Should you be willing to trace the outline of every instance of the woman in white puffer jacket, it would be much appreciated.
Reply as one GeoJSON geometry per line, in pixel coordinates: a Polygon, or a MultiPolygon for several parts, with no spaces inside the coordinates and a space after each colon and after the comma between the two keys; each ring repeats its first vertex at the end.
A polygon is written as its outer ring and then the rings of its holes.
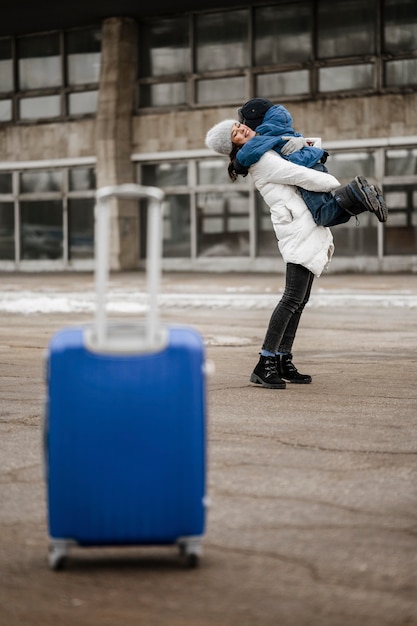
{"type": "MultiPolygon", "coordinates": [[[[314,277],[319,276],[327,267],[333,255],[334,247],[332,234],[329,228],[316,225],[297,188],[301,187],[313,191],[331,191],[341,186],[339,181],[332,175],[292,163],[284,159],[274,151],[268,151],[249,170],[255,185],[270,208],[272,222],[278,241],[278,246],[286,265],[286,283],[283,295],[272,313],[258,362],[250,378],[251,382],[272,389],[284,389],[287,382],[304,384],[312,382],[311,376],[299,373],[292,361],[292,348],[301,315],[309,298],[314,277]]],[[[252,137],[254,130],[234,120],[226,120],[210,129],[206,136],[206,145],[220,154],[228,155],[230,159],[229,173],[233,181],[237,178],[232,166],[238,149],[252,137]]]]}
{"type": "Polygon", "coordinates": [[[278,246],[285,263],[293,263],[303,265],[318,277],[327,267],[334,252],[333,237],[329,228],[316,225],[310,212],[307,208],[296,186],[302,187],[311,191],[330,191],[341,186],[339,181],[332,175],[294,164],[285,160],[274,151],[269,151],[262,156],[260,160],[249,169],[255,185],[270,208],[271,219],[278,242],[278,246]]]}

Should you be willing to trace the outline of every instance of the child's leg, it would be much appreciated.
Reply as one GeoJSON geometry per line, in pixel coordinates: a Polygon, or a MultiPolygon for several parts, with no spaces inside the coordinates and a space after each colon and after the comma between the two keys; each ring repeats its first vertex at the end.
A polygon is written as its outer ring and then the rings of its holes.
{"type": "MultiPolygon", "coordinates": [[[[346,223],[352,216],[356,216],[365,211],[370,211],[374,213],[380,222],[384,222],[387,218],[387,208],[381,191],[374,186],[369,184],[365,178],[358,175],[355,179],[345,186],[339,188],[332,193],[311,192],[300,188],[299,189],[304,200],[311,213],[316,224],[324,226],[334,226],[338,224],[346,223]]],[[[313,167],[319,171],[328,172],[327,168],[320,162],[313,167]]]]}
{"type": "MultiPolygon", "coordinates": [[[[338,224],[346,223],[353,215],[346,211],[336,200],[332,193],[328,192],[314,192],[299,188],[304,201],[312,214],[315,224],[323,226],[334,226],[338,224]]],[[[329,171],[323,163],[318,163],[312,168],[326,173],[329,171]]]]}
{"type": "Polygon", "coordinates": [[[334,226],[338,224],[346,223],[353,216],[339,205],[335,198],[331,193],[319,192],[314,192],[299,188],[303,199],[311,213],[315,223],[318,225],[327,226],[334,226]]]}

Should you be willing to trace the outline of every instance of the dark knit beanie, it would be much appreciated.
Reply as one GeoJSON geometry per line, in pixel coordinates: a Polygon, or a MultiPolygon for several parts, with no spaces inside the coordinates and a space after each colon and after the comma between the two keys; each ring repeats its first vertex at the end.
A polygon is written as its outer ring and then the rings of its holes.
{"type": "Polygon", "coordinates": [[[242,107],[238,109],[239,121],[250,127],[251,129],[255,130],[257,126],[261,124],[266,112],[274,105],[270,100],[261,98],[253,98],[245,103],[242,107]]]}

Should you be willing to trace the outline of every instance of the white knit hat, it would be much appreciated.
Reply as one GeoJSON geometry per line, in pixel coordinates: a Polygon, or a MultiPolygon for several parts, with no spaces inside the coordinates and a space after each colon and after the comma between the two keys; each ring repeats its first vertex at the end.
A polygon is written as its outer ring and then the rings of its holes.
{"type": "Polygon", "coordinates": [[[232,149],[231,132],[233,125],[237,123],[236,120],[231,119],[227,119],[213,126],[207,133],[205,141],[207,147],[223,155],[229,155],[232,149]]]}

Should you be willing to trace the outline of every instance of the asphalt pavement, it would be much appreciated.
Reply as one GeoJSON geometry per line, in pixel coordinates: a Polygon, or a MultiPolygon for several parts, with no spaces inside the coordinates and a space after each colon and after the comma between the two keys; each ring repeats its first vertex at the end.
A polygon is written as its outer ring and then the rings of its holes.
{"type": "MultiPolygon", "coordinates": [[[[209,507],[201,561],[197,569],[185,569],[174,547],[74,548],[65,570],[53,573],[48,566],[48,545],[42,441],[45,394],[45,355],[51,334],[65,326],[91,323],[95,305],[92,274],[0,274],[0,626],[416,626],[417,621],[417,275],[328,274],[315,281],[310,305],[305,310],[294,348],[294,361],[300,371],[314,377],[311,385],[287,385],[286,390],[266,390],[250,384],[249,376],[254,367],[271,310],[283,288],[284,276],[269,274],[231,274],[167,273],[163,275],[160,304],[163,323],[187,323],[201,331],[213,372],[207,378],[208,487],[209,507]]],[[[143,314],[145,282],[142,272],[112,274],[109,287],[109,315],[132,319],[143,314]]]]}

